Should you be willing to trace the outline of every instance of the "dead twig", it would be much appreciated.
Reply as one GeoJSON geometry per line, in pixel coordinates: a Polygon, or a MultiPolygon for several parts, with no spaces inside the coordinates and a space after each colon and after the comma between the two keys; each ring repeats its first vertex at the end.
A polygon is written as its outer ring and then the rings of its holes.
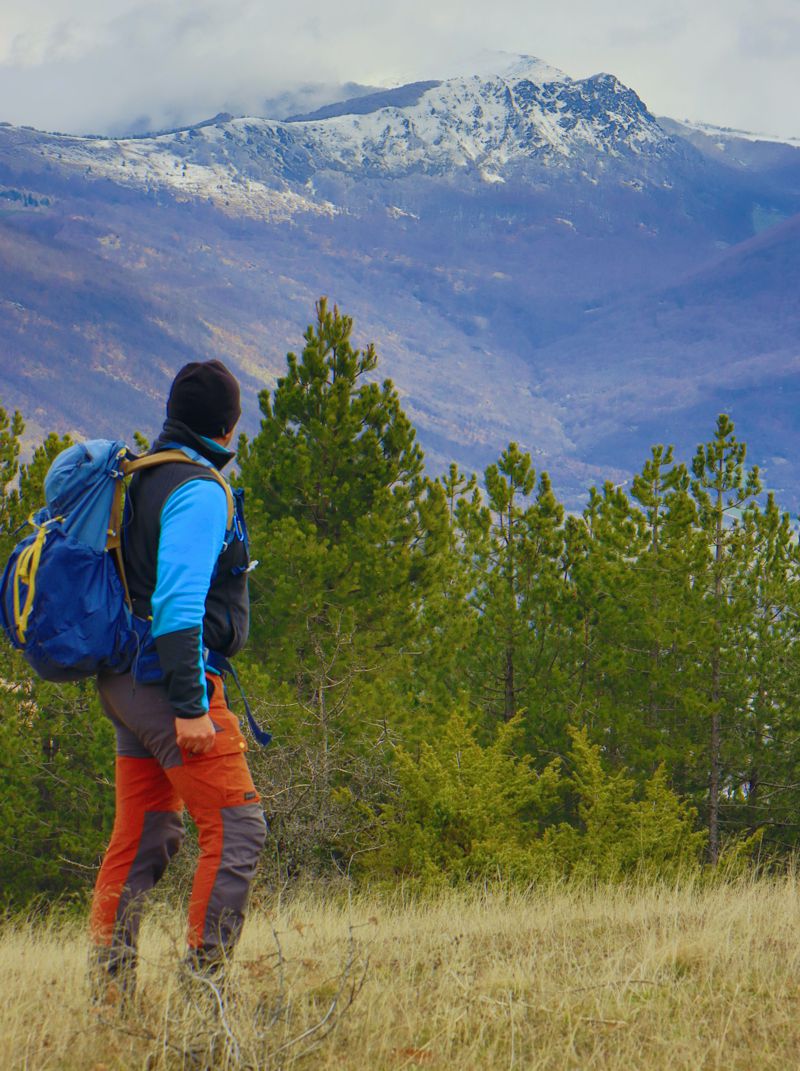
{"type": "Polygon", "coordinates": [[[586,992],[601,988],[605,988],[613,986],[640,985],[647,985],[662,986],[668,983],[650,979],[618,979],[610,981],[587,986],[568,989],[561,991],[565,993],[575,993],[586,992]]]}
{"type": "Polygon", "coordinates": [[[356,947],[353,928],[350,924],[349,929],[348,956],[340,975],[340,985],[333,997],[325,1014],[320,1020],[274,1050],[270,1055],[276,1056],[315,1035],[314,1043],[298,1054],[298,1059],[304,1057],[317,1048],[325,1038],[329,1036],[347,1010],[350,1008],[361,991],[365,982],[369,966],[369,956],[364,962],[363,969],[358,977],[351,980],[350,976],[356,960],[356,947]],[[345,1003],[340,1007],[342,999],[349,985],[349,992],[345,1003]]]}
{"type": "Polygon", "coordinates": [[[628,1021],[615,1019],[607,1019],[592,1017],[581,1016],[578,1020],[585,1022],[599,1025],[616,1026],[625,1026],[629,1025],[628,1021]]]}

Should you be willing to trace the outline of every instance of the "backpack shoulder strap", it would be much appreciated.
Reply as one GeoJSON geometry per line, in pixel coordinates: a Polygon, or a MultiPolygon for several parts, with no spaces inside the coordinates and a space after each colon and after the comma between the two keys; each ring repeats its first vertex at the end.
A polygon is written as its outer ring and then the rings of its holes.
{"type": "Polygon", "coordinates": [[[123,504],[124,478],[137,472],[171,462],[190,464],[202,468],[224,488],[227,502],[227,517],[226,532],[231,530],[234,524],[235,510],[233,494],[228,482],[216,468],[190,458],[179,449],[171,449],[137,458],[126,458],[123,450],[119,456],[119,471],[110,515],[106,550],[114,555],[118,573],[123,586],[128,607],[132,609],[132,605],[122,553],[121,539],[123,504]]]}
{"type": "Polygon", "coordinates": [[[123,460],[121,468],[125,476],[163,464],[173,462],[189,464],[201,468],[220,484],[226,494],[227,506],[227,520],[226,531],[230,531],[233,525],[235,512],[233,493],[227,481],[217,469],[210,465],[206,465],[187,456],[183,451],[176,449],[169,449],[130,460],[123,460]]]}

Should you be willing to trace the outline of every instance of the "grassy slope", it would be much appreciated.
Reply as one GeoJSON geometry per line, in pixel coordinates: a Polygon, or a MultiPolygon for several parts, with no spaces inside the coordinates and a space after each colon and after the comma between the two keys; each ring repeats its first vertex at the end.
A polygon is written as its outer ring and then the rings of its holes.
{"type": "MultiPolygon", "coordinates": [[[[761,882],[707,889],[566,891],[525,896],[449,897],[435,904],[403,907],[362,899],[345,909],[306,900],[274,911],[255,910],[245,933],[237,967],[236,1001],[227,1018],[235,1043],[220,1039],[214,1058],[184,1059],[188,1036],[201,1051],[209,1034],[175,986],[173,966],[181,923],[173,914],[158,924],[152,914],[145,932],[142,998],[138,1010],[126,1018],[114,1007],[101,1011],[88,1008],[85,981],[86,954],[82,933],[75,925],[38,929],[8,925],[0,936],[0,971],[5,982],[0,1023],[0,1067],[108,1071],[126,1068],[233,1067],[341,1069],[427,1068],[614,1069],[788,1068],[798,1065],[800,1022],[796,1013],[800,974],[800,948],[796,940],[800,900],[795,881],[761,882]],[[349,964],[351,982],[364,977],[363,987],[330,1036],[292,1041],[326,1014],[349,964]],[[285,1009],[276,1024],[259,1038],[253,1022],[267,1018],[281,987],[272,926],[283,948],[285,1009]]],[[[345,984],[334,1021],[348,998],[345,984]]]]}

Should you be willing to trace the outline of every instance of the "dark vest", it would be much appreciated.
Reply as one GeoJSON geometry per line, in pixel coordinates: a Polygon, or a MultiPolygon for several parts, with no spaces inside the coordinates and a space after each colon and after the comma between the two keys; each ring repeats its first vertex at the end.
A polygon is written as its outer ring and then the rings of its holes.
{"type": "MultiPolygon", "coordinates": [[[[193,479],[216,480],[196,464],[171,462],[134,474],[128,490],[124,534],[124,558],[134,614],[147,620],[152,614],[151,599],[156,583],[161,511],[170,495],[179,487],[193,479]]],[[[240,493],[236,493],[237,515],[233,533],[227,533],[227,544],[218,559],[206,600],[203,627],[204,646],[228,657],[235,655],[245,644],[249,632],[248,551],[240,493]]],[[[173,443],[185,444],[212,462],[227,461],[233,456],[229,453],[216,455],[184,425],[170,420],[150,453],[155,453],[173,443]]]]}

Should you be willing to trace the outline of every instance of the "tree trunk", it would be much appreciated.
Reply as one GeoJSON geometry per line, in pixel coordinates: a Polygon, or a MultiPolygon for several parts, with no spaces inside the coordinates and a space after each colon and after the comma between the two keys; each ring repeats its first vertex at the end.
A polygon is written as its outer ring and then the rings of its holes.
{"type": "Polygon", "coordinates": [[[715,539],[715,638],[712,656],[712,679],[711,698],[712,704],[710,738],[709,818],[709,859],[712,865],[717,865],[720,845],[719,830],[719,804],[721,773],[721,720],[719,706],[721,691],[721,623],[720,619],[723,589],[721,570],[724,533],[723,529],[722,496],[720,491],[718,495],[718,503],[715,539]]]}
{"type": "Polygon", "coordinates": [[[719,711],[715,707],[712,712],[711,719],[710,749],[711,753],[709,795],[709,859],[712,865],[716,865],[719,858],[719,804],[720,782],[720,747],[721,731],[719,711]]]}
{"type": "Polygon", "coordinates": [[[505,657],[504,688],[504,721],[508,722],[516,715],[516,703],[514,673],[514,651],[513,646],[509,644],[506,648],[505,657]]]}

